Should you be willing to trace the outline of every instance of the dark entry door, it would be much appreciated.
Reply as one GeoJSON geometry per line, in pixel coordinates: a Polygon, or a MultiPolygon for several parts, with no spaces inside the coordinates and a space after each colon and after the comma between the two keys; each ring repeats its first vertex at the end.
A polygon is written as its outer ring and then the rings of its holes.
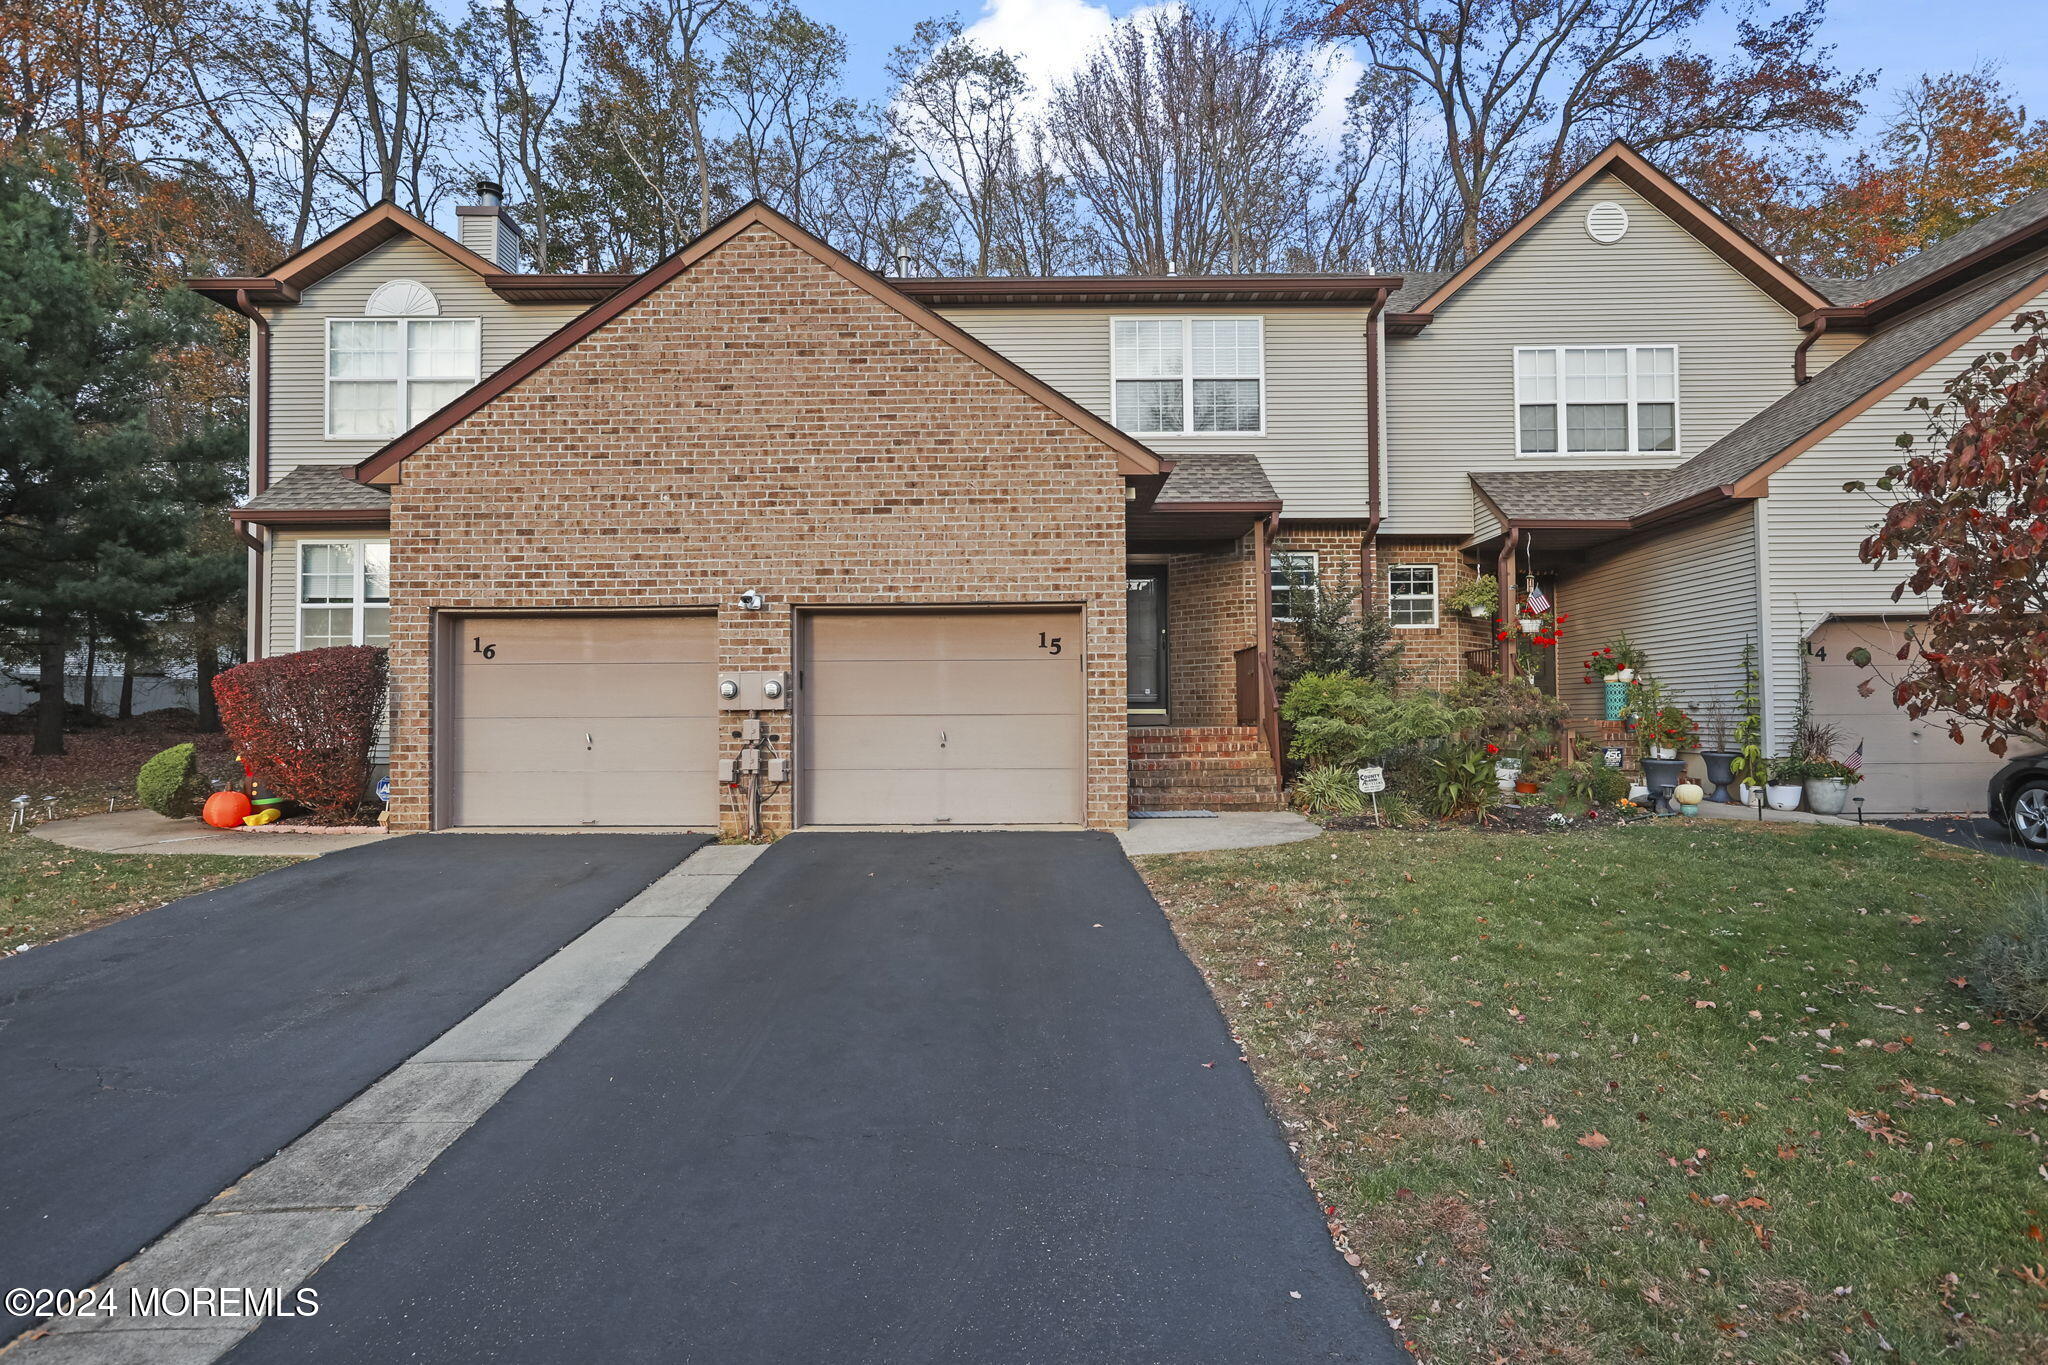
{"type": "Polygon", "coordinates": [[[1167,579],[1163,566],[1129,568],[1127,576],[1127,646],[1128,708],[1133,711],[1157,712],[1163,717],[1167,705],[1166,610],[1167,579]]]}

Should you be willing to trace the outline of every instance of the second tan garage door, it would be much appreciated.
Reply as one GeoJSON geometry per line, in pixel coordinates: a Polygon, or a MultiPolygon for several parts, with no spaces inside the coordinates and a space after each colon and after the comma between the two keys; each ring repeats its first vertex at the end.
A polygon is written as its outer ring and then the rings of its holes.
{"type": "Polygon", "coordinates": [[[442,673],[450,692],[439,707],[446,738],[442,766],[444,824],[463,826],[711,826],[717,824],[715,621],[709,616],[581,616],[469,617],[450,623],[450,667],[442,673]]]}
{"type": "Polygon", "coordinates": [[[1860,739],[1864,743],[1865,779],[1851,794],[1863,797],[1866,814],[1949,813],[1984,810],[1988,780],[2007,761],[1992,754],[1967,725],[1965,744],[1955,745],[1945,725],[1930,717],[1915,721],[1892,701],[1891,686],[1879,680],[1868,697],[1860,696],[1857,686],[1877,675],[1850,660],[1852,649],[1868,648],[1880,673],[1894,679],[1906,666],[1895,658],[1904,638],[1904,627],[1885,623],[1837,621],[1815,630],[1807,663],[1814,720],[1838,727],[1846,737],[1841,752],[1853,751],[1860,739]]]}
{"type": "Polygon", "coordinates": [[[1083,818],[1083,666],[1078,612],[819,612],[803,621],[799,790],[805,823],[825,825],[914,824],[1079,824],[1083,818]]]}

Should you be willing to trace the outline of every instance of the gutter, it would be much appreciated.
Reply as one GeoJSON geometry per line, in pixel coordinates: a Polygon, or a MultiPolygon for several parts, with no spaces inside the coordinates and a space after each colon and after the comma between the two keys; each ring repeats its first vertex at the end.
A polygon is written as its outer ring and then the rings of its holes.
{"type": "Polygon", "coordinates": [[[236,288],[230,308],[252,321],[251,363],[254,400],[251,418],[254,441],[253,493],[261,493],[269,487],[271,325],[268,320],[252,301],[248,288],[236,288]]]}
{"type": "Polygon", "coordinates": [[[1807,334],[1795,349],[1793,364],[1795,386],[1802,386],[1809,382],[1808,351],[1827,332],[1831,317],[1831,310],[1819,310],[1808,316],[1801,324],[1807,334]]]}

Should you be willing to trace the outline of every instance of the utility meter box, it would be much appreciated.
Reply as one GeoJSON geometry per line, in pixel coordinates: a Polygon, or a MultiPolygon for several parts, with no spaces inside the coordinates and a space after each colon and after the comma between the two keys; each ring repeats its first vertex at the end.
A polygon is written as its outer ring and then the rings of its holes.
{"type": "Polygon", "coordinates": [[[788,709],[790,686],[787,672],[745,672],[721,674],[719,678],[719,707],[725,711],[779,711],[788,709]]]}

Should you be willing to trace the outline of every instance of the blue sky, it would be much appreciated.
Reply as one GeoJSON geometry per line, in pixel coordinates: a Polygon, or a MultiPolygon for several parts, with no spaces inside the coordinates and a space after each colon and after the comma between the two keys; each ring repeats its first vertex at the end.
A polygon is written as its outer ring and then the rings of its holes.
{"type": "MultiPolygon", "coordinates": [[[[1872,102],[1879,107],[1889,102],[1889,92],[1923,72],[1968,69],[1987,59],[2000,62],[2002,80],[2037,114],[2048,114],[2048,24],[2041,23],[2039,0],[1948,0],[1831,0],[1827,29],[1842,67],[1878,70],[1880,83],[1872,102]]],[[[991,0],[985,5],[970,2],[956,6],[963,20],[1022,55],[1042,73],[1062,71],[1112,19],[1138,7],[1137,0],[991,0]]],[[[905,39],[917,19],[947,12],[945,0],[803,0],[806,11],[841,28],[850,41],[849,84],[862,97],[880,98],[888,83],[882,69],[891,46],[905,39]]],[[[1733,36],[1732,22],[1702,31],[1701,46],[1710,47],[1733,36]]]]}

